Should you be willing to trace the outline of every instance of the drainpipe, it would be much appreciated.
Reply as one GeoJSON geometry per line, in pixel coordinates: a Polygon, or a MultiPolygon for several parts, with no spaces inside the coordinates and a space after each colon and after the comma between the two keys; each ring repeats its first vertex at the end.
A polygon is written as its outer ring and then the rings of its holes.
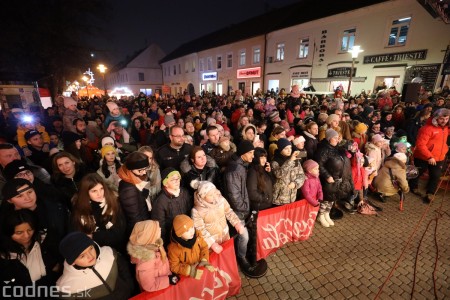
{"type": "Polygon", "coordinates": [[[263,64],[262,81],[262,92],[264,96],[266,92],[265,81],[266,63],[267,47],[267,33],[265,33],[264,36],[264,55],[263,64]]]}

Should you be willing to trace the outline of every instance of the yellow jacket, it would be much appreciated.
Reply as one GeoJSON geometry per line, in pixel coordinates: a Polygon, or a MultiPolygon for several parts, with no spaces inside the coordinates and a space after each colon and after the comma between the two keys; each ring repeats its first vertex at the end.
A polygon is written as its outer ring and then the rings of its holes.
{"type": "MultiPolygon", "coordinates": [[[[28,145],[26,140],[25,139],[25,134],[28,130],[24,127],[20,125],[19,124],[17,131],[17,135],[18,145],[22,148],[27,147],[28,145]]],[[[38,123],[35,127],[35,130],[39,131],[45,143],[50,143],[50,138],[48,133],[46,132],[45,127],[39,124],[38,123]]]]}

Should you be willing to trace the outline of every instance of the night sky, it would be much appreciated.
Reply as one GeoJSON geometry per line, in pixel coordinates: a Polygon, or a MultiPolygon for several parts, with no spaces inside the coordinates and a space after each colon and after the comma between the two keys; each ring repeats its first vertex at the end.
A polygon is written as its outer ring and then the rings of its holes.
{"type": "Polygon", "coordinates": [[[136,51],[144,48],[146,44],[156,43],[168,54],[179,46],[193,39],[227,26],[264,13],[266,9],[282,7],[299,1],[300,0],[228,0],[224,1],[204,0],[163,0],[110,0],[112,8],[110,24],[106,24],[105,40],[98,45],[107,50],[109,63],[114,64],[125,59],[127,55],[131,55],[136,51]]]}

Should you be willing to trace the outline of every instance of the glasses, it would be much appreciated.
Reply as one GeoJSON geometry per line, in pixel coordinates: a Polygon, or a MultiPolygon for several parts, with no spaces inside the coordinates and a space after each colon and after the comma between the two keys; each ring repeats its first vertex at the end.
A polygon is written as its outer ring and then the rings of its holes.
{"type": "Polygon", "coordinates": [[[24,178],[28,176],[31,176],[33,173],[29,170],[27,170],[16,174],[15,177],[16,178],[24,178]]]}
{"type": "Polygon", "coordinates": [[[143,172],[147,172],[150,168],[150,166],[145,168],[140,169],[136,169],[136,171],[142,173],[143,172]]]}

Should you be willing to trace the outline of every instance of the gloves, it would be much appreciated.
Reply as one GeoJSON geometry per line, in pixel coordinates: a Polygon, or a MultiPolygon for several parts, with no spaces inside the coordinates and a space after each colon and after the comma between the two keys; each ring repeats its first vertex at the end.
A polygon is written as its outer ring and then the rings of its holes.
{"type": "Polygon", "coordinates": [[[190,272],[189,276],[197,280],[198,280],[202,277],[203,271],[204,270],[201,270],[197,269],[198,263],[197,263],[190,266],[190,272]]]}
{"type": "Polygon", "coordinates": [[[218,244],[219,243],[215,243],[213,244],[212,244],[211,248],[215,253],[219,254],[223,251],[223,247],[218,244]]]}
{"type": "Polygon", "coordinates": [[[239,234],[243,234],[245,229],[245,227],[242,223],[238,223],[235,227],[235,228],[239,234]]]}
{"type": "Polygon", "coordinates": [[[207,260],[202,259],[200,263],[199,262],[198,266],[205,267],[208,271],[212,272],[214,271],[214,267],[210,264],[209,263],[207,260]]]}
{"type": "Polygon", "coordinates": [[[179,279],[180,278],[176,275],[175,274],[171,275],[168,275],[169,279],[170,286],[171,285],[176,285],[178,283],[179,279]]]}

